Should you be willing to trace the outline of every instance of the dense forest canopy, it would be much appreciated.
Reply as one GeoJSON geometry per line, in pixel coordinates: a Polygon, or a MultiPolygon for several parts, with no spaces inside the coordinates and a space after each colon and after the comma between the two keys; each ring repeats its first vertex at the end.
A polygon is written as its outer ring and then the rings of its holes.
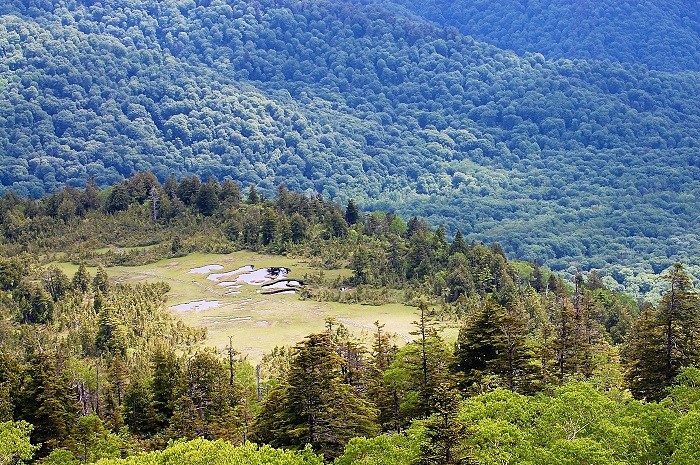
{"type": "Polygon", "coordinates": [[[413,12],[444,25],[456,26],[460,31],[482,41],[521,53],[538,52],[549,58],[574,58],[612,61],[646,65],[652,69],[671,71],[700,70],[700,13],[695,2],[688,0],[587,0],[579,1],[557,0],[503,0],[496,2],[485,0],[392,0],[413,12]]]}
{"type": "Polygon", "coordinates": [[[10,1],[0,6],[2,35],[0,142],[2,186],[35,197],[62,185],[82,185],[90,175],[102,186],[148,168],[162,181],[171,174],[232,177],[270,194],[278,184],[342,199],[353,196],[369,208],[389,209],[405,216],[420,214],[433,225],[444,224],[450,236],[459,228],[474,238],[499,242],[510,256],[543,261],[556,269],[599,268],[621,283],[646,286],[647,275],[700,255],[700,244],[693,231],[698,225],[700,76],[691,72],[664,73],[636,64],[575,60],[548,61],[536,53],[519,56],[417,18],[410,18],[376,5],[293,1],[124,1],[104,3],[70,0],[62,2],[10,1]]]}

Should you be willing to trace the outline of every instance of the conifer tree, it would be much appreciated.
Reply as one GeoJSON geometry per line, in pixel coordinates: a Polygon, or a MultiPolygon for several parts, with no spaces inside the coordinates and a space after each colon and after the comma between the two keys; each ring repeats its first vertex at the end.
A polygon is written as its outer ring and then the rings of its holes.
{"type": "Polygon", "coordinates": [[[464,254],[466,256],[468,252],[468,246],[462,234],[461,230],[458,229],[452,242],[449,248],[449,255],[454,255],[458,253],[464,254]]]}
{"type": "Polygon", "coordinates": [[[630,390],[635,397],[642,399],[657,400],[663,397],[665,385],[663,381],[667,376],[665,369],[665,353],[663,328],[659,323],[659,316],[657,310],[653,308],[648,308],[643,311],[635,322],[630,332],[629,338],[623,352],[623,359],[627,368],[626,375],[630,390]]]}
{"type": "Polygon", "coordinates": [[[389,430],[390,429],[398,430],[397,419],[394,414],[397,409],[398,394],[394,387],[384,382],[384,375],[394,361],[398,349],[384,329],[385,325],[376,321],[374,324],[376,330],[373,337],[371,360],[369,367],[367,379],[367,392],[368,398],[373,400],[375,405],[379,411],[379,422],[383,429],[389,430]]]}
{"type": "Polygon", "coordinates": [[[17,304],[20,313],[19,320],[25,323],[45,324],[51,321],[53,317],[54,306],[54,302],[50,295],[43,287],[36,283],[23,279],[13,293],[13,298],[17,304]]]}
{"type": "Polygon", "coordinates": [[[123,424],[123,419],[121,409],[128,384],[129,376],[129,371],[125,361],[120,354],[115,354],[109,361],[107,372],[107,383],[104,389],[106,393],[105,408],[106,418],[114,429],[120,428],[123,424]]]}
{"type": "Polygon", "coordinates": [[[214,181],[210,180],[203,184],[201,186],[196,196],[196,200],[195,201],[199,212],[205,216],[211,216],[219,206],[219,185],[214,181]]]}
{"type": "Polygon", "coordinates": [[[573,304],[566,297],[558,296],[554,304],[554,324],[555,334],[554,347],[559,378],[563,379],[565,375],[575,373],[577,354],[577,345],[578,339],[576,331],[576,310],[573,304]]]}
{"type": "Polygon", "coordinates": [[[133,433],[140,435],[149,436],[155,433],[158,429],[158,421],[152,398],[152,392],[149,388],[147,378],[134,378],[125,391],[123,403],[124,419],[125,423],[133,433]]]}
{"type": "Polygon", "coordinates": [[[385,325],[378,322],[380,321],[375,321],[374,325],[376,330],[372,347],[374,362],[374,364],[378,370],[383,371],[390,365],[397,349],[395,345],[391,343],[391,337],[384,331],[385,325]]]}
{"type": "Polygon", "coordinates": [[[221,202],[225,207],[232,208],[236,208],[239,206],[242,199],[242,196],[240,188],[238,184],[229,178],[226,178],[223,182],[221,186],[221,191],[219,195],[221,202]]]}
{"type": "Polygon", "coordinates": [[[66,374],[61,368],[57,354],[41,353],[32,356],[29,360],[28,379],[20,394],[19,406],[20,418],[35,426],[32,435],[32,444],[42,444],[41,454],[45,454],[62,445],[70,436],[77,418],[77,403],[66,374]]]}
{"type": "Polygon", "coordinates": [[[110,352],[111,354],[124,356],[127,348],[127,336],[124,324],[119,321],[114,314],[114,309],[110,303],[104,303],[99,310],[98,325],[98,331],[95,340],[95,345],[100,353],[110,352]]]}
{"type": "Polygon", "coordinates": [[[452,364],[452,359],[442,339],[437,332],[436,324],[431,317],[431,312],[425,302],[420,302],[418,313],[419,320],[412,322],[416,329],[410,332],[416,339],[401,350],[391,368],[393,372],[391,376],[395,379],[397,375],[403,379],[403,390],[415,392],[416,396],[415,405],[407,408],[408,417],[417,418],[427,418],[433,411],[432,401],[435,390],[440,384],[452,382],[448,367],[452,364]]]}
{"type": "Polygon", "coordinates": [[[467,297],[475,293],[474,280],[471,272],[469,268],[469,264],[465,256],[461,253],[450,256],[448,263],[448,273],[446,283],[448,287],[448,294],[446,298],[447,302],[455,302],[462,296],[467,297]]]}
{"type": "Polygon", "coordinates": [[[85,293],[90,289],[91,281],[91,277],[84,264],[81,264],[72,279],[72,286],[75,291],[85,293]]]}
{"type": "Polygon", "coordinates": [[[420,455],[418,463],[422,465],[449,465],[466,464],[467,455],[465,448],[462,444],[463,440],[466,436],[466,428],[457,419],[460,398],[458,392],[448,384],[440,384],[435,390],[433,403],[435,411],[431,417],[423,423],[426,430],[426,440],[421,446],[420,455]]]}
{"type": "Polygon", "coordinates": [[[273,210],[268,208],[263,211],[261,220],[260,235],[262,245],[267,246],[271,244],[275,239],[275,235],[277,227],[278,220],[273,210]]]}
{"type": "Polygon", "coordinates": [[[370,257],[368,252],[368,248],[363,244],[359,244],[352,255],[350,267],[353,271],[353,280],[356,285],[368,284],[372,282],[372,265],[370,261],[370,257]]]}
{"type": "Polygon", "coordinates": [[[355,388],[342,382],[341,375],[342,362],[333,345],[331,337],[328,333],[310,335],[306,340],[297,346],[286,380],[268,395],[262,411],[256,421],[256,438],[277,446],[289,446],[300,448],[307,444],[331,459],[340,454],[344,446],[352,437],[364,435],[368,437],[377,433],[376,411],[355,388]]]}
{"type": "Polygon", "coordinates": [[[435,231],[432,237],[431,246],[434,263],[433,262],[433,267],[437,269],[441,269],[445,267],[447,263],[447,258],[449,251],[449,247],[446,238],[446,231],[445,227],[441,225],[435,231]]]}
{"type": "Polygon", "coordinates": [[[347,205],[345,213],[345,219],[348,224],[352,226],[358,222],[360,217],[359,210],[358,206],[356,204],[353,199],[349,199],[347,205]]]}
{"type": "Polygon", "coordinates": [[[251,185],[248,192],[247,201],[250,204],[256,204],[260,202],[260,198],[254,185],[251,185]]]}
{"type": "Polygon", "coordinates": [[[105,270],[100,266],[97,270],[92,282],[92,288],[94,292],[99,292],[103,294],[107,294],[109,290],[109,279],[107,274],[105,270]]]}
{"type": "Polygon", "coordinates": [[[644,311],[634,325],[624,353],[628,371],[627,375],[630,388],[636,397],[657,400],[663,397],[664,389],[670,386],[681,368],[700,362],[700,303],[691,281],[680,264],[675,264],[673,268],[663,276],[669,286],[656,308],[644,311]]]}
{"type": "Polygon", "coordinates": [[[486,376],[497,376],[505,388],[520,392],[529,392],[535,373],[534,353],[528,343],[526,319],[521,310],[508,310],[489,297],[473,318],[460,328],[455,350],[455,367],[461,389],[466,392],[472,391],[475,384],[478,386],[486,376]]]}
{"type": "Polygon", "coordinates": [[[189,206],[194,205],[198,194],[201,187],[201,181],[197,175],[190,177],[183,177],[180,183],[177,188],[177,198],[183,202],[184,204],[189,206]]]}
{"type": "Polygon", "coordinates": [[[546,288],[546,284],[541,269],[535,262],[533,266],[533,271],[530,280],[530,284],[538,293],[542,293],[546,288]]]}
{"type": "Polygon", "coordinates": [[[300,243],[305,240],[307,233],[308,221],[298,213],[294,213],[290,220],[290,224],[291,238],[292,242],[296,243],[300,243]]]}
{"type": "Polygon", "coordinates": [[[152,365],[153,377],[151,385],[151,389],[153,394],[153,406],[155,413],[157,422],[160,427],[166,427],[173,413],[176,391],[181,375],[180,369],[176,355],[172,349],[161,345],[156,350],[152,357],[152,365]]]}
{"type": "Polygon", "coordinates": [[[87,180],[85,189],[82,196],[82,201],[84,211],[96,210],[100,208],[100,201],[99,196],[100,190],[94,177],[90,176],[87,180]]]}
{"type": "Polygon", "coordinates": [[[59,267],[52,266],[45,271],[43,277],[43,283],[46,290],[51,296],[55,302],[64,296],[70,288],[70,281],[63,271],[58,268],[59,267]]]}
{"type": "Polygon", "coordinates": [[[117,183],[112,189],[106,200],[105,208],[108,213],[115,213],[119,211],[124,211],[128,209],[131,200],[127,189],[124,183],[117,183]]]}

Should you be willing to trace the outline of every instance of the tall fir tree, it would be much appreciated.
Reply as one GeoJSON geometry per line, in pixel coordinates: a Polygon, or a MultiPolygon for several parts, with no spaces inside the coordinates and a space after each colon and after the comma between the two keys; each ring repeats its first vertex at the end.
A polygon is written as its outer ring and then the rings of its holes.
{"type": "Polygon", "coordinates": [[[75,291],[85,293],[90,289],[91,285],[91,277],[84,264],[81,264],[72,279],[72,286],[75,291]]]}
{"type": "Polygon", "coordinates": [[[463,325],[460,330],[455,348],[455,368],[461,389],[466,392],[480,391],[482,383],[490,377],[496,376],[500,385],[509,389],[520,392],[530,392],[537,367],[534,353],[529,343],[526,315],[520,310],[508,310],[489,297],[473,318],[463,325]]]}
{"type": "Polygon", "coordinates": [[[423,423],[426,439],[421,445],[418,465],[466,465],[468,456],[463,443],[467,433],[466,427],[458,421],[457,417],[459,410],[460,397],[456,389],[446,384],[441,384],[435,390],[433,403],[435,411],[432,416],[423,423]]]}
{"type": "Polygon", "coordinates": [[[461,230],[458,229],[452,242],[449,248],[449,255],[454,255],[458,253],[464,254],[466,256],[468,252],[468,246],[462,234],[461,230]]]}
{"type": "Polygon", "coordinates": [[[372,436],[378,432],[376,421],[377,411],[355,388],[342,381],[342,361],[335,348],[330,334],[313,334],[297,346],[285,382],[281,384],[267,396],[261,413],[256,420],[256,438],[277,446],[303,448],[307,443],[330,459],[339,455],[347,442],[354,436],[372,436]]]}
{"type": "Polygon", "coordinates": [[[345,212],[345,219],[348,224],[352,226],[358,222],[360,218],[359,208],[353,199],[349,199],[347,205],[345,212]]]}
{"type": "Polygon", "coordinates": [[[689,277],[679,263],[662,277],[668,282],[668,287],[657,307],[645,310],[634,324],[628,341],[623,352],[627,367],[627,377],[631,390],[636,397],[657,400],[664,396],[665,390],[672,382],[682,367],[698,363],[700,359],[700,302],[689,277]]]}
{"type": "Polygon", "coordinates": [[[42,444],[41,454],[43,455],[64,444],[69,439],[77,420],[78,407],[76,398],[70,386],[66,371],[62,367],[61,361],[57,354],[45,353],[40,353],[32,356],[28,362],[27,379],[19,396],[18,408],[20,419],[25,420],[35,426],[32,435],[32,444],[42,444]]]}

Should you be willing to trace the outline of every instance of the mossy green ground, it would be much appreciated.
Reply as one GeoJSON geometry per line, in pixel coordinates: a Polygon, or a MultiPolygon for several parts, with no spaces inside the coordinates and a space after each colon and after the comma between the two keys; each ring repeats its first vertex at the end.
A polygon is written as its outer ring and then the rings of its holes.
{"type": "MultiPolygon", "coordinates": [[[[309,334],[323,330],[326,317],[334,317],[356,334],[370,342],[375,320],[385,324],[385,330],[397,335],[396,343],[401,344],[412,337],[408,334],[413,328],[411,323],[416,319],[416,308],[400,304],[390,304],[378,306],[300,300],[299,296],[287,294],[265,295],[260,293],[261,286],[245,285],[238,289],[228,289],[207,279],[208,274],[190,274],[190,269],[213,264],[221,265],[225,269],[212,272],[219,273],[234,270],[245,265],[254,265],[256,269],[267,267],[285,267],[291,270],[287,278],[303,280],[305,275],[319,273],[307,261],[288,257],[265,255],[248,252],[238,252],[226,255],[206,254],[191,254],[184,257],[164,260],[144,266],[106,268],[107,273],[118,282],[165,281],[171,286],[167,306],[201,300],[217,300],[221,303],[220,307],[199,311],[183,311],[173,310],[173,314],[187,325],[208,328],[208,336],[205,344],[223,349],[229,344],[229,335],[233,338],[234,347],[254,362],[276,346],[293,345],[309,334]],[[237,291],[241,293],[225,295],[231,291],[237,291]]],[[[350,275],[351,271],[347,269],[324,271],[326,277],[333,278],[340,275],[350,275]]],[[[61,262],[60,266],[70,277],[77,269],[76,265],[61,262]]],[[[89,268],[90,273],[94,275],[95,269],[89,268]]]]}

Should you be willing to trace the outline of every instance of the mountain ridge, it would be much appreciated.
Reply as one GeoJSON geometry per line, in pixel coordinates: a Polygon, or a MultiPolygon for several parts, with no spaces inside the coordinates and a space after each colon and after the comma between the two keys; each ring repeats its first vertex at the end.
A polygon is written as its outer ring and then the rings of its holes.
{"type": "Polygon", "coordinates": [[[699,73],[656,72],[643,66],[573,60],[550,61],[535,53],[522,57],[423,21],[417,22],[373,5],[280,1],[215,3],[126,2],[110,5],[64,2],[71,8],[30,10],[14,2],[17,19],[3,18],[3,27],[17,30],[31,22],[34,36],[53,34],[55,40],[26,47],[28,39],[3,44],[6,51],[19,51],[20,60],[1,73],[9,85],[1,92],[7,104],[0,135],[3,158],[2,184],[36,195],[64,184],[79,184],[92,174],[103,186],[139,170],[152,169],[161,180],[170,175],[228,176],[271,192],[281,182],[298,191],[316,191],[333,198],[355,197],[371,209],[390,209],[409,217],[417,213],[453,231],[460,227],[476,239],[500,242],[511,256],[545,261],[562,270],[570,266],[611,270],[612,263],[632,264],[640,255],[653,271],[698,254],[700,246],[691,233],[698,208],[699,181],[697,148],[700,135],[699,73]],[[91,59],[103,67],[97,70],[83,65],[91,59]]]}
{"type": "Polygon", "coordinates": [[[644,64],[652,69],[669,71],[700,70],[700,17],[693,2],[682,0],[620,2],[611,0],[568,2],[560,0],[510,0],[491,2],[482,0],[434,1],[397,0],[393,2],[420,16],[443,25],[452,26],[478,39],[520,53],[541,53],[550,58],[579,58],[644,64]]]}

